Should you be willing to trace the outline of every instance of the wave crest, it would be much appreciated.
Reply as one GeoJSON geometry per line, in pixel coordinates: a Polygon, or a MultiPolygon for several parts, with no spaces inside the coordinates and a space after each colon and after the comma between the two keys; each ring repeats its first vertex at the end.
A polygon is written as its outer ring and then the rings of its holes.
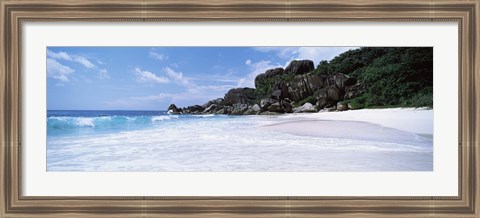
{"type": "Polygon", "coordinates": [[[87,127],[95,127],[94,120],[93,118],[77,118],[75,124],[80,127],[86,126],[87,127]]]}
{"type": "Polygon", "coordinates": [[[179,115],[161,115],[157,116],[113,116],[91,117],[71,117],[53,116],[47,118],[47,124],[48,128],[57,129],[64,129],[87,128],[114,128],[119,126],[128,125],[144,125],[150,123],[155,123],[161,121],[166,121],[175,118],[179,118],[179,115]]]}
{"type": "Polygon", "coordinates": [[[169,120],[173,118],[178,118],[178,115],[162,115],[160,116],[153,116],[151,119],[151,121],[158,121],[169,120]]]}

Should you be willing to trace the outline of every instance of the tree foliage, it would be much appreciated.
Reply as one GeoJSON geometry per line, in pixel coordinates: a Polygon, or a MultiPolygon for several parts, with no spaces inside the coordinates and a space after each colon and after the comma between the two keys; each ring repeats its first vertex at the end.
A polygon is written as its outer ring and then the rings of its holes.
{"type": "MultiPolygon", "coordinates": [[[[366,89],[363,95],[345,101],[355,108],[398,107],[433,107],[433,47],[365,47],[347,51],[341,54],[329,61],[324,60],[320,61],[314,71],[315,74],[328,74],[341,73],[357,79],[358,82],[364,84],[366,89]]],[[[291,74],[284,74],[267,78],[260,81],[255,93],[258,99],[262,99],[269,96],[272,91],[274,84],[279,81],[286,82],[292,81],[295,75],[291,74]]],[[[297,103],[314,102],[315,98],[307,98],[297,103]]]]}
{"type": "Polygon", "coordinates": [[[325,61],[321,61],[317,67],[315,73],[343,73],[355,78],[360,82],[366,84],[367,88],[366,92],[356,100],[350,100],[360,107],[393,106],[433,107],[433,48],[429,47],[396,47],[392,48],[362,48],[348,51],[339,55],[329,62],[325,61]]]}

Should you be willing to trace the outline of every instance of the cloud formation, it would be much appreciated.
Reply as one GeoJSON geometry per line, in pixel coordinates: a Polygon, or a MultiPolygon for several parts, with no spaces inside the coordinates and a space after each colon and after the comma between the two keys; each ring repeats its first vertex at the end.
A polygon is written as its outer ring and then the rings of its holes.
{"type": "Polygon", "coordinates": [[[329,61],[340,54],[351,49],[355,49],[358,47],[255,47],[254,49],[261,52],[268,53],[272,53],[286,62],[282,65],[278,63],[273,63],[270,61],[262,60],[255,62],[249,59],[244,62],[249,67],[250,71],[246,77],[240,78],[237,82],[237,86],[242,87],[250,87],[254,88],[254,80],[257,75],[265,72],[266,70],[281,67],[285,68],[292,60],[301,60],[305,59],[312,60],[316,66],[320,61],[325,60],[329,61]]]}
{"type": "Polygon", "coordinates": [[[149,57],[160,61],[165,61],[163,60],[169,59],[167,58],[169,57],[164,54],[159,53],[157,52],[153,49],[152,48],[149,52],[149,57]]]}
{"type": "Polygon", "coordinates": [[[139,68],[135,68],[136,79],[138,82],[153,83],[174,83],[182,87],[183,91],[174,93],[160,93],[155,95],[137,96],[122,98],[112,101],[106,103],[109,107],[116,108],[140,107],[151,108],[159,104],[169,104],[174,103],[178,106],[182,107],[190,105],[193,99],[199,102],[206,102],[213,99],[221,97],[230,89],[236,87],[235,81],[228,81],[218,85],[200,85],[194,82],[198,80],[203,81],[200,79],[190,78],[185,76],[184,73],[174,70],[168,67],[164,67],[162,70],[163,74],[159,75],[139,68]]]}
{"type": "Polygon", "coordinates": [[[135,68],[134,71],[136,75],[136,79],[138,82],[147,83],[167,83],[171,81],[168,78],[156,75],[156,74],[139,68],[135,68]]]}
{"type": "Polygon", "coordinates": [[[67,82],[70,81],[69,77],[67,77],[75,71],[71,68],[67,66],[63,65],[54,59],[50,58],[47,58],[47,73],[48,77],[50,77],[59,80],[63,82],[67,82]]]}
{"type": "Polygon", "coordinates": [[[84,67],[89,68],[95,68],[96,66],[87,59],[84,57],[79,56],[75,56],[74,59],[74,61],[83,65],[84,67]]]}
{"type": "Polygon", "coordinates": [[[237,82],[237,86],[240,87],[249,87],[253,88],[255,87],[254,83],[255,77],[259,74],[264,73],[266,70],[275,68],[279,67],[283,67],[280,64],[276,63],[272,63],[271,61],[261,60],[257,62],[253,62],[253,61],[249,59],[245,61],[245,63],[248,67],[250,72],[245,76],[247,77],[240,78],[237,82]]]}
{"type": "MultiPolygon", "coordinates": [[[[85,57],[78,55],[73,55],[63,51],[55,52],[48,49],[47,50],[47,57],[53,60],[57,60],[55,61],[60,64],[58,61],[65,61],[77,63],[88,69],[93,69],[98,71],[98,78],[102,79],[106,79],[110,78],[106,69],[100,69],[88,59],[85,57]]],[[[100,63],[104,62],[98,61],[96,62],[100,63]]]]}
{"type": "Polygon", "coordinates": [[[255,50],[267,53],[272,53],[279,57],[287,62],[285,66],[292,60],[297,60],[308,59],[313,61],[316,66],[320,61],[325,60],[329,61],[340,54],[351,49],[355,49],[359,47],[256,47],[255,50]]]}
{"type": "Polygon", "coordinates": [[[71,55],[66,52],[61,51],[56,53],[50,50],[47,50],[47,57],[48,57],[59,60],[72,61],[80,64],[87,68],[95,68],[96,66],[90,61],[86,58],[82,56],[76,55],[71,55]]]}
{"type": "Polygon", "coordinates": [[[185,77],[184,77],[182,72],[178,72],[168,67],[166,67],[161,70],[169,77],[169,78],[178,83],[185,86],[190,85],[191,85],[189,79],[185,77]]]}

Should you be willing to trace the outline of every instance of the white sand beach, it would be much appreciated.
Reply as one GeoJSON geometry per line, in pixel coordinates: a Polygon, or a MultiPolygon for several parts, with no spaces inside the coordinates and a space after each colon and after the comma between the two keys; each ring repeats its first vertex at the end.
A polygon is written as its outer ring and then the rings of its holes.
{"type": "Polygon", "coordinates": [[[384,127],[384,133],[387,128],[413,133],[427,137],[433,135],[433,110],[422,108],[391,108],[387,109],[370,109],[354,110],[339,112],[302,113],[279,116],[278,122],[274,122],[270,125],[265,125],[262,128],[288,133],[314,136],[318,135],[323,136],[337,136],[342,137],[356,133],[361,134],[375,134],[380,133],[378,128],[368,129],[374,127],[384,127]],[[356,122],[355,129],[349,128],[349,122],[356,122]],[[368,131],[376,130],[373,133],[368,131]]]}

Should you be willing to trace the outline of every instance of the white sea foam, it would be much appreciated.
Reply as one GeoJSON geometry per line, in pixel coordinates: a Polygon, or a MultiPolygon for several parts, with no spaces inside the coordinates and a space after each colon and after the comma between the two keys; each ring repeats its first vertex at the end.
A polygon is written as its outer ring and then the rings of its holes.
{"type": "Polygon", "coordinates": [[[79,117],[80,118],[76,118],[76,122],[75,122],[77,126],[86,127],[95,127],[94,120],[95,119],[91,118],[79,117]]]}
{"type": "Polygon", "coordinates": [[[68,120],[68,117],[49,117],[47,121],[49,120],[53,120],[64,121],[68,120]]]}
{"type": "Polygon", "coordinates": [[[213,114],[208,114],[204,115],[193,115],[195,116],[204,118],[208,117],[212,117],[216,115],[213,114]]]}
{"type": "Polygon", "coordinates": [[[178,118],[178,115],[162,115],[160,116],[154,116],[150,119],[153,121],[158,121],[169,120],[173,118],[178,118]]]}
{"type": "Polygon", "coordinates": [[[129,121],[133,121],[137,120],[137,117],[124,117],[129,121]]]}
{"type": "Polygon", "coordinates": [[[379,125],[356,122],[338,124],[353,129],[357,128],[364,132],[368,137],[357,134],[342,138],[334,134],[322,136],[293,134],[264,128],[265,125],[280,124],[286,120],[268,116],[247,116],[236,117],[224,116],[224,119],[194,119],[187,121],[183,119],[150,129],[103,134],[78,136],[49,137],[47,151],[47,171],[54,171],[431,171],[433,167],[432,140],[424,138],[408,132],[389,128],[385,135],[377,137],[369,132],[377,131],[379,125]]]}
{"type": "Polygon", "coordinates": [[[112,119],[112,117],[110,116],[104,116],[100,117],[96,117],[95,119],[105,121],[111,121],[112,119]]]}

